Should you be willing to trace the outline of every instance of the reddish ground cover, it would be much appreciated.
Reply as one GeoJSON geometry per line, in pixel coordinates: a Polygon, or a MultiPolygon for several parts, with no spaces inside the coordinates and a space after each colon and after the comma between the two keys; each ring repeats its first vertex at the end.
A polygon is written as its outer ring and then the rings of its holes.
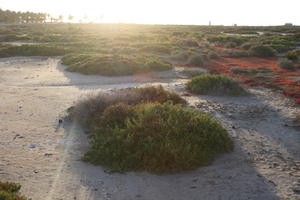
{"type": "Polygon", "coordinates": [[[219,59],[213,60],[206,64],[204,67],[208,69],[213,73],[223,73],[239,78],[241,81],[250,86],[264,86],[269,87],[280,90],[284,95],[295,98],[295,103],[300,104],[300,66],[298,66],[297,70],[291,71],[282,69],[278,66],[276,58],[247,57],[242,57],[230,56],[222,55],[219,59]],[[234,72],[233,68],[239,68],[243,72],[234,72]]]}

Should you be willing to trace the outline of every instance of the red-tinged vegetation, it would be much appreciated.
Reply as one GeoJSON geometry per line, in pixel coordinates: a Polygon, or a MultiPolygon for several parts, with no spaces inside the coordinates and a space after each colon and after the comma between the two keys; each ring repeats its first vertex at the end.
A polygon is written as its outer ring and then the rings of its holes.
{"type": "Polygon", "coordinates": [[[207,69],[212,73],[219,74],[227,74],[234,77],[238,78],[245,84],[249,86],[264,86],[272,88],[281,90],[284,95],[291,97],[296,98],[295,103],[300,104],[300,79],[297,77],[300,77],[300,66],[298,65],[295,70],[287,70],[283,69],[279,66],[276,58],[267,58],[246,56],[244,57],[238,56],[224,55],[217,58],[219,59],[212,60],[208,63],[206,63],[203,67],[207,69]],[[237,70],[232,70],[233,68],[237,68],[237,70]]]}

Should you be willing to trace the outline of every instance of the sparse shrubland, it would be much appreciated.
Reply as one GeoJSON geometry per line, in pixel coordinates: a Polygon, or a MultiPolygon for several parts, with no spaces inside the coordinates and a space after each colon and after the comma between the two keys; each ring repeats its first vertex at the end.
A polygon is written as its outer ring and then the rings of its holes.
{"type": "Polygon", "coordinates": [[[192,92],[197,94],[208,95],[245,95],[246,93],[245,89],[239,85],[240,84],[231,78],[225,75],[224,75],[203,74],[195,77],[187,83],[187,89],[192,92]]]}
{"type": "Polygon", "coordinates": [[[233,144],[225,129],[208,115],[183,106],[186,102],[181,97],[174,93],[166,91],[161,87],[148,87],[144,88],[137,88],[118,90],[108,94],[99,94],[98,96],[90,97],[80,102],[73,108],[69,109],[69,119],[77,121],[88,130],[88,132],[92,137],[90,147],[82,159],[93,164],[106,166],[113,171],[146,171],[156,173],[169,173],[188,170],[192,170],[202,166],[210,164],[218,154],[231,151],[233,147],[233,144]]]}
{"type": "Polygon", "coordinates": [[[0,200],[26,200],[26,198],[18,194],[19,191],[21,187],[21,185],[15,183],[3,182],[0,181],[0,200]]]}

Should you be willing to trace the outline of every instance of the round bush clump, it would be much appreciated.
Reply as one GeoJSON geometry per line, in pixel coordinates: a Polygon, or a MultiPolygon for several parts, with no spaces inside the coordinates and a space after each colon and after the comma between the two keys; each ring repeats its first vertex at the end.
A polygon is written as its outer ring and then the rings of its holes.
{"type": "Polygon", "coordinates": [[[191,56],[188,60],[188,64],[196,66],[200,66],[199,67],[203,65],[203,60],[201,56],[197,55],[193,56],[191,56]]]}
{"type": "Polygon", "coordinates": [[[225,75],[224,75],[203,74],[195,77],[188,82],[186,86],[188,90],[189,90],[194,93],[198,94],[209,95],[242,95],[246,94],[246,92],[243,87],[240,86],[238,82],[235,81],[229,77],[225,75]]]}
{"type": "Polygon", "coordinates": [[[146,171],[156,173],[169,173],[188,170],[192,170],[202,166],[210,164],[218,154],[231,151],[233,147],[232,141],[223,127],[209,115],[182,106],[169,103],[160,104],[158,103],[151,103],[132,106],[119,104],[107,107],[102,116],[98,125],[93,128],[93,139],[91,147],[84,156],[84,160],[94,164],[101,165],[111,168],[114,171],[146,171]]]}
{"type": "Polygon", "coordinates": [[[293,62],[287,59],[280,59],[278,62],[278,66],[279,64],[280,68],[287,70],[294,70],[295,68],[295,66],[293,62]]]}
{"type": "Polygon", "coordinates": [[[272,48],[268,46],[259,45],[255,45],[257,46],[254,46],[249,49],[249,53],[251,56],[266,57],[274,57],[276,55],[276,51],[272,48]]]}

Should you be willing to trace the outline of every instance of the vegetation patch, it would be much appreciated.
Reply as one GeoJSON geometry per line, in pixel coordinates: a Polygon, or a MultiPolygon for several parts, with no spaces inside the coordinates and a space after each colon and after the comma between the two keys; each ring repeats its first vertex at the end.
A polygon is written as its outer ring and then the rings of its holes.
{"type": "Polygon", "coordinates": [[[60,56],[65,54],[69,52],[69,49],[67,48],[51,45],[22,45],[20,46],[8,46],[5,48],[1,48],[0,51],[0,57],[23,56],[60,56]]]}
{"type": "Polygon", "coordinates": [[[114,76],[131,75],[135,73],[148,71],[164,71],[172,69],[172,65],[159,56],[151,55],[137,54],[139,55],[129,55],[107,54],[70,54],[72,55],[67,55],[62,59],[62,63],[67,66],[66,70],[68,71],[77,72],[85,74],[95,74],[107,76],[114,76]]]}
{"type": "Polygon", "coordinates": [[[249,53],[251,56],[266,57],[274,57],[276,54],[276,52],[272,47],[260,45],[255,45],[257,46],[254,46],[249,49],[249,53]]]}
{"type": "Polygon", "coordinates": [[[0,200],[26,200],[26,198],[18,194],[19,191],[21,187],[21,185],[15,183],[3,182],[0,181],[0,200]]]}
{"type": "Polygon", "coordinates": [[[295,118],[295,122],[300,123],[300,113],[296,115],[295,118]]]}
{"type": "Polygon", "coordinates": [[[188,60],[188,64],[191,65],[200,67],[203,66],[203,60],[202,56],[198,55],[194,55],[196,56],[191,56],[188,60]]]}
{"type": "Polygon", "coordinates": [[[94,127],[93,132],[94,137],[90,148],[84,156],[84,160],[94,164],[107,166],[113,170],[122,171],[145,171],[157,173],[168,173],[195,169],[200,166],[207,165],[211,163],[216,155],[224,152],[228,152],[232,150],[233,146],[232,142],[225,129],[208,115],[179,105],[174,105],[170,103],[158,104],[160,103],[152,103],[148,104],[142,104],[135,106],[130,106],[122,104],[114,105],[106,108],[97,127],[94,127]]]}
{"type": "Polygon", "coordinates": [[[103,111],[109,106],[122,103],[123,104],[132,105],[143,104],[152,103],[150,102],[163,103],[169,101],[173,104],[186,104],[186,101],[176,93],[164,90],[162,86],[154,87],[153,85],[148,87],[137,88],[133,88],[118,90],[114,91],[110,93],[101,93],[95,96],[88,96],[87,98],[80,101],[73,107],[68,110],[68,118],[79,123],[84,128],[89,132],[89,131],[97,122],[99,116],[101,116],[103,111]]]}
{"type": "Polygon", "coordinates": [[[83,126],[87,128],[89,133],[92,137],[90,147],[84,156],[82,160],[98,165],[103,165],[115,171],[146,171],[154,173],[169,173],[188,170],[192,170],[202,166],[210,164],[216,156],[224,152],[228,152],[232,150],[233,144],[225,129],[216,121],[212,119],[210,115],[202,113],[184,106],[186,101],[176,94],[165,90],[161,87],[133,88],[129,89],[117,90],[108,94],[101,94],[83,100],[69,110],[69,119],[78,121],[83,126]]]}
{"type": "Polygon", "coordinates": [[[204,74],[203,74],[193,78],[193,79],[188,82],[186,86],[188,90],[189,90],[194,93],[198,94],[209,95],[244,95],[247,93],[244,88],[239,85],[239,83],[225,75],[204,74]]]}
{"type": "Polygon", "coordinates": [[[285,58],[281,58],[283,59],[279,59],[278,64],[279,65],[281,69],[288,70],[294,70],[295,68],[295,66],[293,62],[285,58]]]}

